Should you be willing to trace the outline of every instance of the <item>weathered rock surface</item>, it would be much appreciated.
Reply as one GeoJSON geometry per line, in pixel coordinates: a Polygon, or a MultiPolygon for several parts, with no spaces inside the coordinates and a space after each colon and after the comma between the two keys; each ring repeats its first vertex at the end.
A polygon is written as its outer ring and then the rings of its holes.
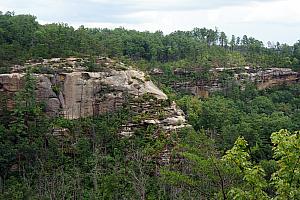
{"type": "Polygon", "coordinates": [[[153,125],[162,130],[168,132],[176,130],[179,130],[183,128],[191,127],[187,122],[184,115],[183,111],[178,108],[174,102],[173,102],[166,106],[162,106],[159,102],[155,101],[147,101],[142,103],[136,104],[132,101],[131,106],[132,111],[139,115],[143,115],[135,121],[129,122],[131,123],[124,124],[121,130],[120,134],[124,136],[129,136],[133,135],[136,130],[142,126],[146,127],[149,125],[153,125]]]}
{"type": "MultiPolygon", "coordinates": [[[[80,71],[75,70],[70,72],[63,72],[52,74],[33,74],[37,81],[37,100],[46,102],[46,111],[51,115],[62,115],[69,119],[74,119],[96,115],[114,110],[119,107],[124,103],[126,96],[130,95],[136,97],[146,94],[150,94],[160,100],[166,100],[167,96],[153,84],[150,80],[146,80],[145,75],[143,72],[129,68],[125,70],[119,70],[106,68],[105,71],[94,72],[80,71]]],[[[21,88],[23,87],[23,79],[24,73],[14,73],[10,74],[0,74],[0,87],[2,95],[4,94],[10,97],[9,99],[12,100],[12,95],[21,88]]],[[[51,62],[57,62],[59,59],[51,60],[51,62]]]]}
{"type": "MultiPolygon", "coordinates": [[[[233,68],[214,68],[209,71],[210,75],[210,80],[205,80],[200,76],[205,72],[200,68],[178,68],[173,70],[174,76],[177,76],[180,81],[176,81],[172,83],[168,82],[173,89],[180,91],[188,92],[197,96],[208,97],[211,92],[226,90],[232,83],[238,85],[243,90],[245,83],[250,82],[254,83],[257,87],[260,90],[280,85],[287,84],[291,84],[299,82],[300,78],[300,73],[288,68],[265,68],[243,67],[235,67],[233,68]],[[230,74],[230,80],[226,81],[220,75],[226,73],[230,74]],[[229,85],[225,84],[229,83],[229,85]]],[[[153,76],[161,77],[161,74],[157,74],[153,73],[153,76]]]]}
{"type": "MultiPolygon", "coordinates": [[[[163,106],[160,104],[167,100],[167,96],[148,79],[143,72],[136,70],[121,63],[116,63],[108,58],[101,58],[99,62],[102,62],[102,67],[96,72],[89,72],[84,70],[84,59],[72,58],[64,59],[56,58],[54,59],[44,60],[37,62],[31,61],[28,65],[37,67],[38,70],[47,67],[47,71],[54,72],[49,74],[39,73],[34,74],[37,83],[36,90],[37,100],[46,104],[46,112],[51,116],[62,116],[68,119],[77,119],[83,117],[94,116],[108,112],[111,112],[119,108],[131,99],[130,105],[132,111],[138,115],[141,113],[148,115],[140,121],[126,124],[121,131],[121,135],[129,136],[137,126],[151,124],[155,125],[169,131],[188,126],[185,119],[184,114],[181,110],[177,108],[175,103],[163,106]],[[139,102],[144,95],[149,95],[152,97],[144,102],[139,102]]],[[[13,98],[15,93],[24,87],[24,78],[26,66],[16,66],[12,71],[19,73],[4,74],[0,74],[0,94],[7,97],[7,107],[13,108],[13,98]]]]}

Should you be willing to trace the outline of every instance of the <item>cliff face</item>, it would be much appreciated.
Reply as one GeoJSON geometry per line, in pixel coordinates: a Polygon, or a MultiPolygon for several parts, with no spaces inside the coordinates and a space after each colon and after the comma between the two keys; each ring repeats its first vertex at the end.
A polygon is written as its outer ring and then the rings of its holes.
{"type": "MultiPolygon", "coordinates": [[[[174,89],[178,91],[188,92],[194,95],[204,97],[208,97],[211,92],[226,90],[234,84],[238,86],[242,89],[245,87],[245,83],[251,82],[255,84],[259,90],[285,84],[293,84],[299,82],[300,78],[300,73],[296,72],[291,69],[287,68],[265,68],[267,69],[248,67],[243,67],[239,68],[214,68],[209,70],[209,80],[200,76],[204,73],[202,68],[178,68],[173,70],[173,75],[180,81],[172,82],[167,83],[174,89]]],[[[157,69],[150,72],[154,76],[162,77],[163,73],[161,70],[157,69]]]]}
{"type": "Polygon", "coordinates": [[[6,106],[11,110],[14,105],[14,94],[24,86],[24,72],[29,66],[38,73],[33,74],[36,80],[36,95],[38,101],[45,103],[46,107],[46,113],[51,116],[62,116],[68,119],[77,119],[83,117],[95,116],[109,112],[112,112],[120,108],[124,105],[129,105],[131,110],[137,115],[143,114],[143,116],[138,120],[124,124],[119,133],[124,136],[129,136],[133,134],[135,129],[142,125],[148,125],[153,124],[167,131],[188,126],[185,119],[183,112],[177,108],[175,103],[168,102],[166,95],[158,88],[153,83],[144,73],[116,62],[107,58],[100,58],[93,63],[94,72],[88,72],[86,65],[91,65],[88,60],[73,58],[67,59],[57,59],[43,60],[39,62],[35,61],[31,61],[24,66],[14,66],[11,74],[0,74],[0,95],[7,97],[6,106]],[[148,100],[141,100],[144,96],[148,96],[148,100]]]}
{"type": "MultiPolygon", "coordinates": [[[[147,93],[152,95],[159,100],[166,100],[167,96],[154,85],[152,81],[146,79],[145,75],[143,72],[128,68],[120,70],[113,68],[113,61],[107,59],[108,66],[101,71],[93,72],[81,71],[80,67],[75,67],[68,71],[64,70],[50,74],[34,74],[37,84],[37,99],[46,103],[46,112],[50,115],[54,116],[61,115],[69,119],[74,119],[96,115],[115,110],[123,104],[128,96],[135,97],[141,96],[147,93]]],[[[24,74],[21,69],[20,73],[2,74],[0,76],[0,94],[8,97],[8,107],[12,108],[13,102],[12,103],[14,93],[23,87],[23,78],[24,74]]],[[[59,60],[52,64],[47,60],[41,65],[50,64],[46,67],[53,69],[63,62],[59,60]]]]}
{"type": "MultiPolygon", "coordinates": [[[[191,126],[186,121],[184,113],[178,108],[175,103],[169,101],[167,95],[154,85],[147,75],[142,72],[107,58],[99,58],[92,62],[88,59],[69,58],[65,59],[56,58],[47,60],[33,61],[28,62],[25,66],[13,66],[11,74],[0,74],[0,94],[6,101],[1,101],[1,107],[6,107],[9,109],[13,109],[15,103],[14,98],[17,92],[24,88],[25,71],[30,67],[35,73],[33,75],[36,81],[36,97],[37,101],[44,103],[46,114],[53,117],[58,116],[62,116],[68,119],[76,119],[80,118],[100,115],[109,112],[113,112],[125,106],[130,109],[130,116],[127,121],[118,128],[118,135],[121,137],[129,137],[135,134],[139,130],[147,129],[149,125],[156,128],[152,136],[155,138],[162,132],[169,136],[171,131],[191,126]],[[94,72],[87,71],[88,69],[94,72]]],[[[166,145],[157,160],[162,164],[168,163],[170,159],[169,150],[173,145],[166,145]]],[[[52,129],[52,134],[57,137],[61,137],[65,135],[69,136],[69,130],[58,127],[52,129]]]]}

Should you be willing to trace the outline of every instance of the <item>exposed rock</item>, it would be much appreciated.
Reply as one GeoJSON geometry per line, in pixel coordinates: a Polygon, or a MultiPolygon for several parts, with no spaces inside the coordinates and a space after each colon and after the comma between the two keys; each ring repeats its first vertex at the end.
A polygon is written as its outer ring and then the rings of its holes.
{"type": "Polygon", "coordinates": [[[134,132],[132,131],[123,131],[118,134],[124,137],[130,137],[134,135],[134,132]]]}
{"type": "Polygon", "coordinates": [[[162,70],[158,68],[155,68],[150,71],[150,75],[162,75],[164,73],[163,70],[162,70]]]}
{"type": "Polygon", "coordinates": [[[169,131],[179,130],[185,128],[191,128],[192,126],[188,124],[177,124],[176,126],[172,125],[168,125],[163,127],[164,130],[169,131]]]}
{"type": "Polygon", "coordinates": [[[175,117],[170,117],[163,120],[163,124],[164,123],[172,125],[179,125],[185,123],[185,121],[186,121],[184,116],[177,116],[175,117]]]}
{"type": "Polygon", "coordinates": [[[187,69],[183,68],[177,68],[172,72],[176,75],[187,75],[191,74],[191,71],[187,69]]]}
{"type": "Polygon", "coordinates": [[[162,131],[169,132],[176,130],[181,130],[179,129],[191,127],[187,122],[185,118],[184,112],[177,107],[175,102],[173,102],[167,106],[162,106],[154,101],[147,101],[147,102],[136,104],[131,102],[131,110],[139,114],[145,114],[142,120],[130,123],[124,124],[120,132],[121,135],[132,136],[135,131],[136,130],[143,127],[147,127],[149,125],[154,125],[157,129],[162,131]],[[163,114],[161,117],[161,112],[163,114]]]}
{"type": "Polygon", "coordinates": [[[19,89],[23,87],[23,83],[20,81],[23,76],[23,74],[16,73],[12,73],[10,74],[4,74],[0,75],[1,90],[4,91],[11,92],[15,92],[19,90],[19,89]]]}
{"type": "MultiPolygon", "coordinates": [[[[19,73],[5,74],[0,74],[0,94],[9,98],[5,106],[11,109],[14,105],[14,96],[17,91],[24,87],[24,77],[27,66],[33,66],[36,73],[33,75],[36,80],[36,93],[37,101],[45,103],[46,113],[50,116],[56,116],[60,115],[68,119],[77,119],[83,117],[96,116],[105,113],[114,111],[120,108],[126,103],[135,118],[130,119],[119,128],[118,133],[121,137],[131,137],[140,129],[147,129],[148,125],[156,128],[153,134],[154,139],[159,136],[156,133],[162,132],[169,136],[171,131],[177,130],[182,128],[189,127],[185,119],[184,113],[176,106],[175,102],[170,103],[166,95],[142,72],[107,58],[99,58],[96,60],[97,70],[93,72],[88,72],[85,64],[90,60],[83,58],[53,58],[51,59],[30,60],[25,66],[14,66],[12,71],[19,73]]],[[[66,141],[70,144],[68,148],[62,148],[65,153],[74,153],[72,146],[74,143],[70,130],[62,128],[53,128],[52,135],[62,141],[66,141]]],[[[170,149],[168,146],[162,153],[160,159],[162,163],[169,164],[170,154],[170,149]]]]}
{"type": "Polygon", "coordinates": [[[65,108],[66,106],[65,107],[65,102],[64,97],[62,92],[60,90],[58,97],[59,101],[61,105],[61,108],[65,108]]]}
{"type": "Polygon", "coordinates": [[[53,91],[52,86],[53,86],[49,78],[45,76],[41,75],[40,75],[38,76],[37,77],[37,98],[39,99],[46,100],[50,98],[56,98],[57,96],[55,92],[53,91]]]}
{"type": "Polygon", "coordinates": [[[57,137],[70,137],[70,130],[66,128],[53,128],[52,131],[52,135],[56,136],[57,137]]]}
{"type": "MultiPolygon", "coordinates": [[[[229,86],[224,84],[224,80],[220,79],[220,74],[225,73],[232,74],[230,78],[234,84],[238,85],[241,89],[245,88],[245,82],[251,82],[255,84],[259,90],[268,88],[284,84],[292,84],[300,81],[300,74],[288,68],[256,68],[248,66],[243,67],[237,67],[225,68],[221,67],[217,68],[213,68],[209,70],[210,76],[210,80],[206,80],[199,78],[201,73],[203,73],[203,68],[196,67],[194,68],[178,68],[173,70],[173,75],[178,76],[181,81],[175,81],[169,85],[175,90],[180,91],[188,92],[197,96],[208,97],[210,93],[217,91],[221,91],[225,89],[229,86]]],[[[158,77],[160,76],[158,73],[158,77]]]]}
{"type": "Polygon", "coordinates": [[[160,123],[162,122],[157,119],[150,119],[148,120],[144,120],[144,123],[147,124],[151,124],[155,125],[162,124],[160,123]]]}
{"type": "Polygon", "coordinates": [[[107,77],[104,77],[101,81],[103,84],[108,85],[115,88],[117,90],[124,91],[128,91],[130,95],[131,94],[136,96],[141,95],[148,93],[153,95],[158,99],[167,99],[167,96],[160,90],[150,81],[146,81],[145,79],[145,75],[143,72],[131,69],[124,71],[117,71],[113,70],[111,71],[111,75],[107,77]]]}
{"type": "Polygon", "coordinates": [[[8,97],[9,107],[13,107],[13,95],[24,86],[23,82],[24,72],[28,66],[33,66],[38,73],[34,75],[37,83],[36,92],[38,101],[42,101],[46,103],[46,110],[49,115],[54,116],[61,115],[69,119],[76,119],[81,117],[85,117],[97,115],[115,110],[121,107],[129,96],[137,98],[146,94],[153,95],[155,99],[163,101],[168,97],[160,90],[143,74],[145,73],[126,66],[122,63],[118,63],[108,58],[99,58],[95,61],[98,67],[96,72],[90,72],[86,71],[85,63],[90,61],[85,58],[54,58],[50,59],[31,60],[24,66],[14,66],[12,70],[20,73],[0,74],[0,94],[8,97]],[[47,71],[53,72],[53,74],[45,74],[39,70],[44,68],[47,67],[47,71]]]}
{"type": "Polygon", "coordinates": [[[49,115],[54,116],[60,111],[61,105],[61,104],[58,98],[51,98],[47,100],[46,111],[46,113],[47,111],[49,115]]]}

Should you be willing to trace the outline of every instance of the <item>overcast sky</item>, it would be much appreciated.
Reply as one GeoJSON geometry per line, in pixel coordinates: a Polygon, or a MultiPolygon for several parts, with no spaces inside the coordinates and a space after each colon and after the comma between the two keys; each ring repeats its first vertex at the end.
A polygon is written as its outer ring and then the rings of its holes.
{"type": "Polygon", "coordinates": [[[0,10],[4,12],[9,11],[13,11],[17,14],[31,14],[35,15],[40,23],[64,22],[75,27],[82,25],[89,27],[113,28],[122,26],[123,27],[142,31],[146,30],[151,31],[161,30],[165,33],[169,33],[176,30],[191,30],[195,27],[203,27],[212,28],[216,27],[230,36],[233,34],[239,36],[246,34],[254,37],[265,42],[270,41],[292,44],[300,39],[300,0],[0,0],[0,10]]]}

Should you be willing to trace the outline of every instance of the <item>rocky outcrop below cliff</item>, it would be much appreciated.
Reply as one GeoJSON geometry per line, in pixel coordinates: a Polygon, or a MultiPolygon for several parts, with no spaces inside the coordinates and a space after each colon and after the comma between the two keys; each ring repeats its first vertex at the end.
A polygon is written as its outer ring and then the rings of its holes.
{"type": "Polygon", "coordinates": [[[132,136],[135,132],[138,129],[142,126],[144,127],[153,126],[161,130],[169,133],[173,131],[179,130],[183,128],[190,127],[185,118],[183,111],[177,107],[175,102],[169,103],[171,102],[164,102],[155,100],[148,96],[149,97],[143,98],[139,98],[143,101],[139,101],[134,100],[130,102],[130,107],[132,112],[135,113],[135,117],[128,123],[123,125],[120,134],[124,136],[132,136]]]}

